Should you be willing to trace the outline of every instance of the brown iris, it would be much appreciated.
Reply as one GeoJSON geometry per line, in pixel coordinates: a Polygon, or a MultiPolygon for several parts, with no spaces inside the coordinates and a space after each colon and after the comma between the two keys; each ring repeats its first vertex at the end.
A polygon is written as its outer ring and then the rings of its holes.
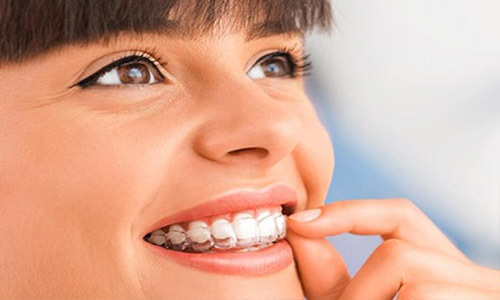
{"type": "Polygon", "coordinates": [[[120,79],[122,83],[127,84],[146,84],[150,82],[150,72],[148,66],[143,63],[139,62],[130,62],[132,63],[125,64],[118,67],[118,74],[120,79]]]}
{"type": "Polygon", "coordinates": [[[261,63],[265,75],[269,77],[280,77],[285,76],[291,73],[291,70],[287,61],[286,58],[277,56],[266,60],[261,63]]]}

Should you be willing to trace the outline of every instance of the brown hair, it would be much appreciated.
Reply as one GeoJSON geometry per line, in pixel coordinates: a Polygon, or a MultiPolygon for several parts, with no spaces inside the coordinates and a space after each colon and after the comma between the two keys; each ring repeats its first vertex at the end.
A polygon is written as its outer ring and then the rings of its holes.
{"type": "Polygon", "coordinates": [[[107,40],[121,32],[143,33],[150,32],[167,32],[181,36],[193,38],[212,33],[222,26],[221,21],[223,17],[230,22],[224,24],[226,30],[238,30],[245,29],[249,39],[280,33],[295,33],[304,34],[317,26],[321,29],[329,29],[331,25],[331,8],[328,0],[144,0],[140,1],[134,0],[0,0],[0,62],[20,62],[57,47],[73,43],[88,43],[100,40],[107,40]]]}

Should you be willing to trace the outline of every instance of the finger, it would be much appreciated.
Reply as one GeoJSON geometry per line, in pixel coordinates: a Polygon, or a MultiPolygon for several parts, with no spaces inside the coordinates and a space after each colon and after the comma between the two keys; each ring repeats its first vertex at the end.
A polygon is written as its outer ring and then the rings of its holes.
{"type": "Polygon", "coordinates": [[[346,266],[341,256],[331,244],[326,239],[310,239],[302,237],[291,232],[287,232],[287,239],[292,247],[305,296],[310,300],[338,299],[350,279],[346,266]]]}
{"type": "Polygon", "coordinates": [[[392,239],[382,243],[373,253],[350,282],[342,295],[341,299],[392,299],[401,286],[425,281],[438,282],[446,282],[450,284],[468,286],[474,288],[492,290],[498,287],[499,281],[498,272],[475,265],[428,249],[420,248],[399,240],[392,239]]]}
{"type": "Polygon", "coordinates": [[[394,238],[402,240],[418,246],[427,247],[446,253],[460,259],[468,260],[451,242],[416,206],[406,199],[381,199],[371,200],[354,200],[334,202],[321,208],[321,214],[313,220],[304,222],[299,222],[300,217],[306,215],[311,212],[305,211],[294,214],[289,217],[288,225],[291,230],[305,237],[317,238],[349,232],[354,234],[365,235],[380,235],[386,240],[394,238]]]}
{"type": "Polygon", "coordinates": [[[422,299],[431,300],[454,299],[454,300],[467,299],[496,300],[500,299],[500,292],[497,291],[473,288],[461,285],[456,285],[445,283],[424,283],[403,285],[398,294],[397,300],[407,300],[422,299]]]}

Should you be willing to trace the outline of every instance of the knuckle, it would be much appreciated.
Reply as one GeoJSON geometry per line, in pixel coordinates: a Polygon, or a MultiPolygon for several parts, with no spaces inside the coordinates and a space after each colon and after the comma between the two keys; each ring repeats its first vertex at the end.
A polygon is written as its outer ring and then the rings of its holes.
{"type": "Polygon", "coordinates": [[[407,284],[402,286],[398,293],[397,300],[409,300],[422,299],[426,299],[428,295],[426,295],[425,291],[419,286],[415,284],[407,284]]]}
{"type": "Polygon", "coordinates": [[[402,264],[406,262],[408,258],[408,247],[405,242],[395,239],[389,239],[381,244],[375,251],[375,253],[378,257],[382,259],[391,261],[391,263],[402,264]]]}
{"type": "Polygon", "coordinates": [[[427,284],[409,283],[402,286],[400,290],[398,291],[398,295],[397,300],[407,300],[424,299],[428,299],[436,297],[436,285],[432,284],[427,284]]]}
{"type": "Polygon", "coordinates": [[[399,206],[403,208],[411,209],[415,206],[412,201],[406,198],[397,198],[393,200],[399,205],[397,206],[399,206]]]}
{"type": "Polygon", "coordinates": [[[399,207],[403,214],[412,215],[416,213],[420,212],[420,209],[410,200],[406,198],[397,198],[393,200],[396,202],[397,207],[399,207]]]}

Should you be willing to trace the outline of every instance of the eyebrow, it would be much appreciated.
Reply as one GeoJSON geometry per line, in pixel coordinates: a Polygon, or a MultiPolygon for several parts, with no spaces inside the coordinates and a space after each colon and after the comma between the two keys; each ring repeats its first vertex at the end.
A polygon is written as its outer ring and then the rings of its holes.
{"type": "Polygon", "coordinates": [[[232,0],[144,0],[112,0],[100,1],[90,0],[68,1],[52,1],[24,0],[22,1],[0,1],[0,37],[0,62],[21,62],[53,49],[70,44],[87,44],[100,41],[106,42],[122,33],[140,34],[145,32],[192,39],[217,34],[223,26],[225,31],[245,31],[247,41],[275,35],[287,35],[302,36],[313,28],[330,29],[332,15],[329,0],[252,0],[248,1],[232,0]],[[222,24],[222,20],[230,22],[222,24]]]}

